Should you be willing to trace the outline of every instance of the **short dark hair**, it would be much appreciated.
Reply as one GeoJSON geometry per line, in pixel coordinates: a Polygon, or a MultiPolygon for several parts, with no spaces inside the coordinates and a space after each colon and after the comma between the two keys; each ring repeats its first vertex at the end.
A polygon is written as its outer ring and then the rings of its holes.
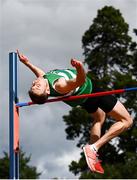
{"type": "Polygon", "coordinates": [[[39,95],[35,93],[30,89],[28,92],[31,99],[34,103],[39,104],[44,104],[48,98],[48,94],[45,92],[43,92],[43,93],[39,95]]]}

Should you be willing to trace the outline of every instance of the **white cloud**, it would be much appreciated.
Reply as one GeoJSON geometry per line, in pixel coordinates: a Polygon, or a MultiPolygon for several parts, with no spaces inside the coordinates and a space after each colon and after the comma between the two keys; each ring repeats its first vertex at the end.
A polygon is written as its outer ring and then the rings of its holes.
{"type": "Polygon", "coordinates": [[[72,159],[73,160],[77,161],[80,157],[80,153],[79,155],[80,151],[79,150],[75,148],[74,150],[70,152],[68,151],[64,152],[60,158],[59,156],[56,160],[56,163],[59,164],[60,168],[66,167],[67,165],[71,163],[72,159]]]}
{"type": "MultiPolygon", "coordinates": [[[[68,170],[68,164],[70,164],[72,160],[73,160],[77,161],[80,157],[80,150],[74,147],[74,148],[71,149],[71,151],[67,150],[69,151],[63,150],[61,151],[57,154],[52,153],[47,155],[47,156],[41,158],[40,160],[40,157],[38,163],[37,161],[38,167],[38,169],[41,173],[42,171],[42,177],[51,178],[57,177],[60,178],[74,178],[74,176],[70,173],[66,173],[68,170]],[[53,173],[52,169],[56,169],[55,170],[53,173]],[[50,170],[51,172],[52,170],[52,176],[51,174],[50,170]],[[48,159],[47,157],[48,155],[48,159]]],[[[56,150],[55,148],[55,150],[54,153],[56,150]]]]}

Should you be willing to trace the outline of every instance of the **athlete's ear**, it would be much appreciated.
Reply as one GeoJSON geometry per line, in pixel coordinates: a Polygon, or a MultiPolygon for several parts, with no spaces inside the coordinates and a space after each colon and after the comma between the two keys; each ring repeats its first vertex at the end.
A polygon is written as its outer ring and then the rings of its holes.
{"type": "Polygon", "coordinates": [[[47,84],[46,87],[45,92],[49,95],[50,94],[50,90],[49,85],[47,80],[46,83],[47,84]]]}
{"type": "Polygon", "coordinates": [[[50,94],[50,89],[48,88],[45,90],[48,95],[50,94]]]}

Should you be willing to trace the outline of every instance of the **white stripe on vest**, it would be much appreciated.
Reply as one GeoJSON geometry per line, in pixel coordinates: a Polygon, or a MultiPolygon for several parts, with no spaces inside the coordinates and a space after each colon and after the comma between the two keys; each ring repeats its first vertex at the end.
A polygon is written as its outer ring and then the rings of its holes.
{"type": "MultiPolygon", "coordinates": [[[[67,72],[74,78],[76,78],[76,74],[71,71],[67,69],[68,70],[64,70],[67,72]]],[[[77,87],[74,92],[77,92],[79,88],[80,87],[77,87]]]]}
{"type": "MultiPolygon", "coordinates": [[[[58,75],[62,76],[67,80],[69,80],[69,78],[66,73],[62,72],[58,72],[58,75]]],[[[64,70],[72,76],[72,78],[76,78],[76,74],[71,71],[67,69],[64,70]]],[[[79,89],[79,87],[78,87],[73,91],[72,91],[66,95],[70,94],[68,95],[71,95],[73,93],[78,91],[79,89]]]]}

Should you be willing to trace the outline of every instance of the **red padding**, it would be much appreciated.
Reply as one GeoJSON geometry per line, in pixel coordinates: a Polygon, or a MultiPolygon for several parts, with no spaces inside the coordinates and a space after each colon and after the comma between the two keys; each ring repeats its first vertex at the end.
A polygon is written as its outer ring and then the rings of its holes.
{"type": "Polygon", "coordinates": [[[17,108],[15,103],[14,105],[14,151],[17,152],[19,151],[19,113],[18,106],[17,108]]]}

